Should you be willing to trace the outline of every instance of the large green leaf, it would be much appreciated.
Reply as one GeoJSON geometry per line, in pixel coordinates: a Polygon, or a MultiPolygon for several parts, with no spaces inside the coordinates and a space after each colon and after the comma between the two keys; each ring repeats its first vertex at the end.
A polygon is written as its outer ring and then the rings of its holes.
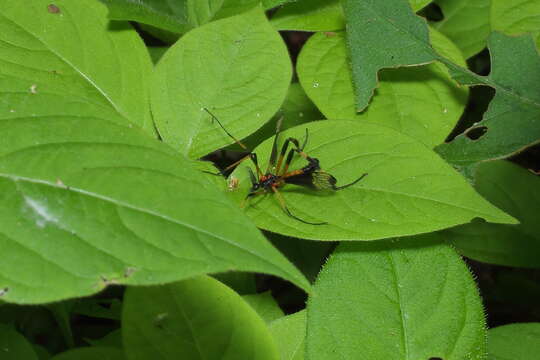
{"type": "Polygon", "coordinates": [[[468,85],[481,84],[491,86],[497,91],[484,116],[482,121],[469,128],[465,133],[455,138],[451,143],[442,145],[436,149],[448,161],[459,166],[467,166],[479,161],[507,157],[540,140],[540,86],[540,57],[531,36],[512,37],[496,32],[490,36],[488,41],[491,57],[491,72],[489,76],[483,77],[456,67],[452,63],[447,63],[454,76],[463,84],[468,85]],[[467,136],[468,132],[483,129],[485,133],[478,139],[473,140],[467,136]]]}
{"type": "MultiPolygon", "coordinates": [[[[53,20],[41,24],[47,34],[38,38],[17,24],[26,22],[29,15],[11,1],[6,1],[0,20],[6,43],[0,49],[0,56],[9,74],[2,74],[0,102],[0,241],[0,251],[4,257],[0,264],[0,296],[7,301],[21,303],[45,302],[96,293],[111,283],[152,284],[178,280],[200,274],[230,270],[266,272],[281,276],[289,272],[302,286],[309,287],[306,280],[216,188],[194,165],[169,147],[155,140],[113,108],[89,83],[95,84],[89,76],[69,68],[69,64],[87,59],[76,57],[82,46],[75,47],[64,57],[43,48],[44,40],[65,38],[65,28],[55,25],[59,16],[73,24],[90,22],[90,29],[105,16],[102,5],[88,1],[57,3],[58,10],[50,13],[42,0],[27,1],[28,8],[36,9],[35,20],[41,10],[53,20]],[[92,17],[94,7],[102,17],[92,17]],[[76,59],[64,64],[60,59],[76,59]]],[[[108,46],[123,48],[124,44],[111,45],[111,38],[97,32],[80,55],[99,53],[108,46]]],[[[116,79],[121,69],[108,65],[108,57],[103,60],[99,78],[105,82],[116,79]]],[[[137,36],[126,29],[121,40],[137,36]]],[[[125,114],[132,113],[132,108],[126,107],[125,114]]],[[[146,61],[149,55],[142,49],[146,61]]],[[[73,44],[67,37],[64,42],[73,44]]]]}
{"type": "Polygon", "coordinates": [[[279,359],[278,351],[265,323],[257,314],[240,296],[217,280],[207,277],[200,277],[165,286],[142,288],[128,288],[124,301],[123,326],[123,336],[126,352],[130,360],[158,358],[167,359],[235,360],[242,359],[264,360],[268,359],[275,360],[279,359]]]}
{"type": "Polygon", "coordinates": [[[467,0],[435,0],[436,4],[440,6],[444,16],[444,20],[433,23],[433,26],[451,39],[462,50],[465,57],[468,58],[482,50],[485,46],[486,40],[490,32],[490,15],[489,11],[492,0],[477,0],[473,1],[467,0]]]}
{"type": "Polygon", "coordinates": [[[11,325],[0,324],[0,352],[2,360],[39,360],[29,341],[22,335],[13,329],[11,325]]]}
{"type": "Polygon", "coordinates": [[[150,59],[142,41],[128,24],[108,24],[105,6],[94,0],[69,1],[65,0],[55,1],[53,6],[49,0],[28,0],[22,6],[19,0],[3,0],[0,16],[0,42],[0,93],[3,101],[0,101],[0,118],[17,118],[39,114],[58,114],[59,110],[76,116],[80,114],[105,117],[120,124],[130,122],[142,127],[149,133],[154,133],[147,100],[148,76],[152,68],[150,59]]]}
{"type": "Polygon", "coordinates": [[[500,265],[530,267],[540,267],[540,225],[538,218],[540,211],[540,179],[529,171],[506,161],[480,163],[475,174],[475,187],[478,192],[491,202],[519,220],[520,224],[513,225],[491,224],[483,222],[475,222],[444,231],[442,234],[456,246],[463,255],[481,261],[500,265]]]}
{"type": "Polygon", "coordinates": [[[59,354],[50,359],[53,360],[97,360],[95,359],[104,360],[122,360],[126,359],[125,355],[123,350],[113,347],[98,346],[96,347],[83,347],[70,350],[59,354]]]}
{"type": "Polygon", "coordinates": [[[321,272],[308,303],[308,319],[306,357],[312,360],[354,359],[359,360],[383,359],[410,360],[437,358],[448,360],[485,359],[486,337],[484,315],[480,298],[471,275],[466,266],[450,246],[437,242],[432,235],[419,237],[362,244],[341,244],[321,272]]]}
{"type": "Polygon", "coordinates": [[[172,281],[204,273],[231,270],[270,272],[280,275],[282,266],[304,285],[306,280],[264,238],[256,228],[209,182],[205,181],[203,173],[193,170],[190,162],[175,154],[167,147],[127,127],[121,127],[100,118],[59,115],[54,117],[41,116],[4,120],[0,123],[2,134],[13,141],[4,142],[0,148],[0,211],[1,227],[0,244],[6,259],[0,263],[0,288],[9,287],[5,299],[15,302],[41,302],[94,293],[111,283],[150,284],[172,281]]]}
{"type": "MultiPolygon", "coordinates": [[[[298,59],[297,70],[300,81],[306,92],[327,118],[359,118],[386,125],[415,138],[431,147],[441,144],[456,124],[463,111],[466,102],[467,88],[458,88],[450,78],[444,65],[440,64],[430,64],[422,67],[386,70],[380,72],[380,82],[370,105],[363,113],[357,114],[345,37],[343,33],[317,33],[310,38],[303,48],[298,59]]],[[[460,52],[452,43],[437,31],[431,30],[430,35],[437,50],[461,65],[466,65],[460,52]]]]}
{"type": "Polygon", "coordinates": [[[217,116],[230,133],[239,138],[247,136],[263,125],[279,108],[287,92],[291,77],[291,66],[286,47],[279,35],[269,24],[261,8],[258,7],[242,15],[217,21],[198,28],[188,33],[165,54],[157,66],[152,88],[152,108],[158,130],[165,142],[192,158],[197,158],[233,142],[203,109],[208,108],[217,116]]]}
{"type": "Polygon", "coordinates": [[[306,311],[302,310],[294,314],[283,317],[274,321],[269,324],[269,329],[277,343],[281,356],[280,360],[304,360],[306,327],[306,311]]]}
{"type": "Polygon", "coordinates": [[[436,56],[429,44],[428,28],[425,20],[415,15],[405,0],[389,0],[385,1],[371,0],[362,1],[352,0],[344,0],[342,2],[347,23],[347,35],[352,64],[352,71],[356,94],[356,108],[359,112],[366,107],[377,85],[377,73],[380,69],[429,63],[435,60],[436,56]]]}
{"type": "Polygon", "coordinates": [[[488,360],[530,360],[535,358],[540,352],[540,323],[517,323],[496,327],[488,331],[488,360]]]}
{"type": "MultiPolygon", "coordinates": [[[[338,179],[338,185],[346,184],[356,179],[363,173],[368,173],[367,177],[352,187],[336,192],[316,191],[289,185],[281,191],[291,212],[298,217],[311,222],[328,222],[328,224],[317,226],[302,223],[288,216],[280,207],[273,194],[251,198],[246,208],[247,214],[254,220],[258,227],[278,233],[299,238],[329,240],[368,240],[415,234],[437,230],[468,222],[475,217],[481,217],[493,222],[514,223],[514,219],[499,210],[480,197],[461,176],[428,148],[419,142],[390,128],[367,122],[331,120],[308,123],[283,132],[281,138],[294,137],[301,140],[307,128],[309,132],[309,141],[305,150],[309,155],[319,159],[322,167],[338,179]]],[[[238,179],[238,189],[226,192],[240,202],[246,195],[250,186],[245,161],[230,176],[238,179]]],[[[272,139],[268,139],[256,149],[263,171],[271,150],[272,139]]],[[[307,163],[297,156],[289,169],[299,169],[307,163]]]]}
{"type": "MultiPolygon", "coordinates": [[[[332,31],[345,29],[345,21],[341,5],[339,0],[312,0],[308,1],[302,0],[286,4],[275,13],[271,21],[275,28],[279,30],[319,31],[332,31]]],[[[420,10],[432,0],[408,0],[414,11],[420,10]]]]}

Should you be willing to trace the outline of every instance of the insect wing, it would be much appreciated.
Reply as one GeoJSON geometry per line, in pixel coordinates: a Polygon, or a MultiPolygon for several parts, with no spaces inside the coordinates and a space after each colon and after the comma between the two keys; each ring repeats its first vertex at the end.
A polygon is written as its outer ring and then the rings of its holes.
{"type": "Polygon", "coordinates": [[[318,170],[319,171],[314,171],[312,174],[312,183],[315,188],[321,190],[327,190],[334,189],[337,181],[336,180],[332,175],[324,171],[318,170]]]}

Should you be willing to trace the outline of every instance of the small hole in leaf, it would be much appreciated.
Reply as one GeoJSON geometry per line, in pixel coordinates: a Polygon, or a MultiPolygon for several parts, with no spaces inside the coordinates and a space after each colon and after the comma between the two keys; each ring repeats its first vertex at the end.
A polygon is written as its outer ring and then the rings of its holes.
{"type": "Polygon", "coordinates": [[[488,128],[485,126],[477,126],[479,127],[475,127],[471,128],[465,132],[465,134],[469,139],[473,140],[477,140],[481,137],[487,132],[488,128]]]}
{"type": "Polygon", "coordinates": [[[442,358],[438,357],[432,357],[427,360],[444,360],[442,358]]]}

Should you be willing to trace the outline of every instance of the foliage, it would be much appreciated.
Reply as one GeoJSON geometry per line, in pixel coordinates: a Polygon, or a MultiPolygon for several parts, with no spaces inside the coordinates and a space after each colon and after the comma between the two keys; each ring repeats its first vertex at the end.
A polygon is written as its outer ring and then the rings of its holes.
{"type": "MultiPolygon", "coordinates": [[[[529,323],[489,328],[475,278],[460,254],[483,263],[539,269],[538,215],[540,200],[537,174],[509,161],[526,164],[540,138],[540,59],[535,41],[540,33],[538,2],[486,0],[474,8],[464,1],[420,0],[357,1],[217,0],[26,0],[3,0],[0,18],[0,130],[0,350],[3,359],[330,359],[520,359],[537,350],[540,315],[529,323]],[[252,185],[246,168],[256,169],[248,159],[222,177],[215,174],[253,150],[264,173],[270,159],[277,125],[282,125],[277,150],[288,137],[306,141],[303,151],[337,179],[337,187],[363,178],[342,191],[316,190],[288,184],[279,190],[288,210],[273,193],[245,198],[252,185]],[[471,85],[495,92],[485,113],[472,124],[465,121],[477,96],[471,85]],[[490,61],[490,75],[479,74],[474,61],[490,61]],[[464,61],[487,46],[490,56],[464,61]],[[443,20],[428,16],[439,8],[443,20]]],[[[494,293],[518,300],[517,288],[540,296],[535,284],[515,272],[499,288],[481,291],[487,301],[494,293]]],[[[303,153],[293,151],[289,171],[307,166],[303,153]]]]}

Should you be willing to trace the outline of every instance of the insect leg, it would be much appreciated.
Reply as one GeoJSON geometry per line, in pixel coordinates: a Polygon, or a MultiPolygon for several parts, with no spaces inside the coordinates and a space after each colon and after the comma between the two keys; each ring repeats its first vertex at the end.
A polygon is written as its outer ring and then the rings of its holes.
{"type": "Polygon", "coordinates": [[[282,196],[275,187],[271,187],[276,196],[278,200],[283,211],[289,216],[303,223],[311,225],[320,225],[329,224],[326,222],[319,222],[315,223],[313,222],[309,222],[300,218],[299,218],[291,213],[287,206],[286,206],[284,198],[282,196]]]}

